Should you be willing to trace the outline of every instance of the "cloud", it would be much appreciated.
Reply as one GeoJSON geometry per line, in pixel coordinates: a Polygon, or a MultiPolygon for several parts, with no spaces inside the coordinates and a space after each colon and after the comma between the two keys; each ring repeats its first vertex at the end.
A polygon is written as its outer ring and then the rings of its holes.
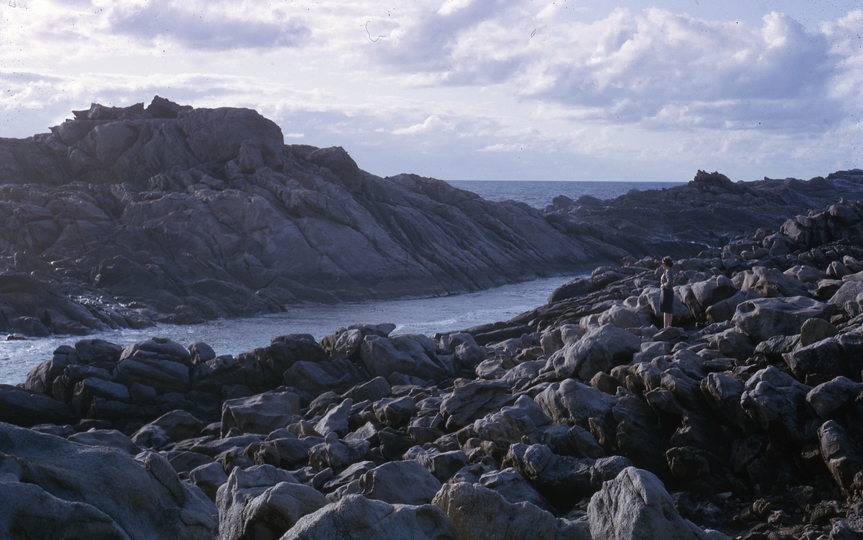
{"type": "Polygon", "coordinates": [[[431,115],[425,119],[425,121],[420,124],[415,124],[406,128],[397,129],[393,131],[393,135],[410,135],[423,133],[427,133],[433,131],[451,130],[452,128],[451,124],[443,121],[436,115],[431,115]]]}
{"type": "Polygon", "coordinates": [[[390,5],[370,0],[201,1],[20,0],[0,14],[0,124],[3,136],[25,137],[43,131],[93,102],[122,106],[149,100],[156,94],[197,107],[248,106],[278,123],[289,142],[348,148],[361,167],[379,175],[409,172],[444,178],[687,180],[698,169],[720,170],[733,178],[811,176],[860,165],[863,136],[863,11],[806,28],[779,12],[745,23],[700,19],[660,9],[636,10],[570,6],[566,0],[537,3],[526,0],[425,0],[390,5]]]}
{"type": "Polygon", "coordinates": [[[517,143],[513,144],[509,144],[497,143],[499,144],[490,145],[482,148],[477,151],[480,152],[516,152],[524,150],[529,147],[522,144],[517,143]]]}
{"type": "Polygon", "coordinates": [[[190,2],[176,3],[171,0],[149,0],[136,4],[118,4],[107,19],[111,31],[147,41],[169,40],[193,49],[218,50],[228,50],[240,48],[256,49],[297,46],[310,37],[311,31],[304,21],[296,17],[289,17],[281,10],[259,13],[255,10],[246,11],[243,4],[212,2],[190,2]]]}
{"type": "Polygon", "coordinates": [[[555,102],[568,109],[590,111],[580,121],[629,124],[642,122],[653,129],[711,128],[716,129],[752,128],[805,131],[817,126],[823,131],[844,121],[846,95],[860,90],[855,71],[850,80],[837,78],[837,70],[860,50],[849,43],[863,28],[859,11],[820,32],[807,31],[800,23],[778,12],[765,15],[759,28],[736,22],[706,21],[656,8],[633,12],[621,8],[589,24],[550,15],[548,6],[536,6],[526,0],[503,3],[493,0],[446,0],[436,12],[419,10],[399,22],[386,46],[368,51],[376,63],[394,72],[404,72],[414,84],[440,87],[507,85],[524,101],[555,102]]]}

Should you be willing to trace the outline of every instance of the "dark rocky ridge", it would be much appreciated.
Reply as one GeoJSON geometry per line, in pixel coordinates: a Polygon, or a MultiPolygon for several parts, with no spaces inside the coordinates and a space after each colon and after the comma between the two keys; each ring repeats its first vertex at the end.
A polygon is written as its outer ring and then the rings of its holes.
{"type": "Polygon", "coordinates": [[[837,172],[805,181],[792,178],[733,182],[723,174],[699,171],[690,183],[664,190],[632,191],[613,200],[603,201],[587,196],[575,201],[563,196],[557,197],[544,213],[551,223],[588,243],[599,242],[616,246],[620,250],[609,252],[607,245],[597,244],[596,248],[616,260],[625,255],[636,257],[669,253],[676,257],[689,257],[706,247],[720,247],[734,237],[763,228],[776,231],[785,220],[814,208],[822,208],[844,198],[854,200],[863,197],[863,169],[837,172]]]}
{"type": "Polygon", "coordinates": [[[316,341],[308,335],[279,336],[266,346],[237,356],[219,356],[205,344],[152,339],[125,348],[89,338],[60,348],[19,386],[0,389],[0,534],[40,535],[47,525],[31,516],[50,516],[53,528],[76,526],[80,536],[141,537],[173,527],[180,536],[225,539],[376,538],[638,540],[642,539],[849,540],[863,536],[863,260],[863,202],[840,203],[787,220],[777,233],[755,232],[677,263],[674,328],[658,330],[658,265],[652,257],[600,269],[561,299],[509,321],[436,336],[389,336],[395,325],[355,325],[316,341]],[[125,502],[146,491],[138,504],[114,501],[102,491],[103,477],[85,474],[99,458],[107,461],[125,502]],[[181,520],[151,520],[164,507],[181,520]],[[57,456],[69,457],[66,467],[56,466],[57,456]]]}
{"type": "Polygon", "coordinates": [[[457,293],[586,267],[603,259],[596,250],[550,226],[539,211],[517,203],[493,203],[435,180],[408,174],[383,179],[362,171],[341,147],[321,149],[301,145],[285,146],[280,128],[251,109],[193,109],[156,97],[148,107],[109,108],[96,104],[46,133],[22,140],[0,139],[0,292],[0,331],[39,336],[51,333],[84,333],[93,329],[146,326],[156,321],[192,323],[214,318],[278,311],[287,303],[299,301],[331,301],[457,293]]]}

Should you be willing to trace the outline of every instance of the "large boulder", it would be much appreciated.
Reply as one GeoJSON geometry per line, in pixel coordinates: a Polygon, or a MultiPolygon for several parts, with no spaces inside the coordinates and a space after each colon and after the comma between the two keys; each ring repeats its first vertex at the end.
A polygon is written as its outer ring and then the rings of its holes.
{"type": "Polygon", "coordinates": [[[502,463],[503,467],[511,466],[521,474],[560,511],[565,512],[571,510],[572,506],[582,498],[589,496],[599,489],[603,481],[613,478],[622,470],[633,464],[627,458],[619,456],[596,459],[561,456],[554,453],[545,445],[540,444],[528,445],[519,443],[510,446],[509,450],[502,463]]]}
{"type": "Polygon", "coordinates": [[[367,371],[373,376],[389,377],[393,373],[416,376],[422,379],[441,379],[451,374],[443,365],[436,361],[434,353],[426,349],[414,340],[401,335],[396,338],[387,338],[372,334],[365,336],[359,350],[359,356],[367,371]]]}
{"type": "Polygon", "coordinates": [[[334,406],[328,410],[315,426],[315,431],[321,435],[325,436],[330,433],[334,433],[343,438],[349,432],[349,418],[353,402],[351,398],[343,400],[340,404],[334,406]]]}
{"type": "Polygon", "coordinates": [[[522,437],[533,435],[540,429],[550,424],[551,420],[537,403],[527,395],[521,395],[512,406],[503,406],[499,411],[491,413],[482,418],[475,421],[472,426],[474,431],[480,439],[505,443],[521,442],[522,437]]]}
{"type": "Polygon", "coordinates": [[[347,495],[338,502],[327,506],[316,512],[303,517],[280,540],[329,540],[337,538],[341,540],[459,540],[459,533],[456,527],[438,506],[434,505],[411,506],[407,505],[391,505],[382,501],[374,501],[359,495],[347,495]]]}
{"type": "Polygon", "coordinates": [[[35,538],[53,537],[60,530],[79,538],[122,538],[127,539],[176,538],[211,540],[217,532],[218,517],[215,505],[198,488],[181,481],[165,458],[149,451],[133,457],[128,452],[108,447],[81,445],[52,436],[0,423],[0,470],[5,471],[0,480],[0,536],[35,538]]]}
{"type": "Polygon", "coordinates": [[[803,323],[810,318],[827,318],[832,313],[834,306],[802,296],[765,298],[746,301],[738,305],[732,321],[735,326],[755,342],[759,342],[778,335],[790,335],[799,334],[803,323]]]}
{"type": "Polygon", "coordinates": [[[780,297],[803,296],[808,294],[806,286],[795,278],[787,275],[776,269],[759,266],[755,266],[750,270],[742,272],[736,275],[733,281],[744,292],[750,290],[756,292],[763,297],[780,297]]]}
{"type": "Polygon", "coordinates": [[[222,406],[222,417],[221,426],[222,436],[226,435],[231,429],[235,427],[246,433],[253,433],[266,434],[286,426],[296,420],[300,412],[300,398],[292,392],[285,390],[279,391],[277,390],[243,398],[238,398],[225,401],[222,406]]]}
{"type": "Polygon", "coordinates": [[[815,412],[823,419],[827,420],[840,411],[849,403],[856,399],[863,391],[863,383],[855,382],[845,377],[840,376],[832,379],[815,387],[807,394],[806,399],[815,412]]]}
{"type": "Polygon", "coordinates": [[[420,505],[430,503],[442,483],[417,461],[411,460],[388,462],[365,473],[360,480],[361,493],[369,498],[383,501],[392,504],[403,504],[420,505]]]}
{"type": "Polygon", "coordinates": [[[778,434],[792,444],[802,444],[814,437],[814,416],[810,413],[806,397],[811,389],[772,365],[755,373],[746,381],[740,402],[742,407],[760,429],[778,434]]]}
{"type": "Polygon", "coordinates": [[[141,450],[129,437],[116,430],[101,430],[92,428],[88,431],[75,433],[69,436],[67,440],[81,444],[93,446],[103,446],[116,448],[127,452],[133,455],[139,454],[141,450]]]}
{"type": "Polygon", "coordinates": [[[851,494],[855,477],[863,468],[863,454],[857,445],[840,425],[832,420],[828,420],[818,428],[818,436],[822,458],[834,479],[844,492],[851,494]]]}
{"type": "Polygon", "coordinates": [[[502,406],[509,404],[513,399],[506,384],[496,381],[472,381],[455,387],[452,392],[443,399],[440,408],[441,413],[446,419],[446,427],[450,430],[456,430],[465,426],[489,413],[500,410],[502,406]]]}
{"type": "Polygon", "coordinates": [[[64,424],[73,422],[76,417],[70,407],[66,404],[28,390],[8,385],[0,385],[0,422],[5,422],[24,427],[29,427],[42,423],[64,424]]]}
{"type": "Polygon", "coordinates": [[[132,441],[139,445],[157,449],[171,442],[177,442],[198,436],[206,425],[187,411],[179,410],[174,410],[163,415],[152,422],[138,429],[132,436],[132,441]]]}
{"type": "Polygon", "coordinates": [[[189,391],[191,387],[190,369],[191,365],[191,355],[186,348],[170,340],[159,338],[149,340],[129,345],[123,352],[114,371],[114,376],[117,381],[127,385],[138,383],[154,388],[160,393],[178,392],[185,393],[189,391]]]}
{"type": "Polygon", "coordinates": [[[616,478],[605,483],[600,491],[594,494],[588,507],[588,516],[592,538],[607,540],[652,540],[660,538],[666,540],[718,540],[729,537],[715,533],[708,534],[693,523],[681,517],[671,497],[660,480],[649,471],[628,467],[620,472],[616,478]]]}
{"type": "Polygon", "coordinates": [[[245,469],[235,468],[225,484],[218,489],[216,500],[219,510],[219,540],[277,540],[301,518],[326,506],[329,502],[323,494],[309,486],[299,484],[288,472],[269,465],[262,465],[245,469]]]}
{"type": "Polygon", "coordinates": [[[580,525],[565,519],[556,518],[550,513],[527,502],[510,503],[501,495],[490,489],[474,484],[458,482],[444,485],[434,498],[433,504],[439,506],[455,525],[462,540],[483,540],[489,538],[500,540],[520,540],[526,538],[550,540],[590,540],[590,536],[580,525]]]}
{"type": "Polygon", "coordinates": [[[572,379],[567,379],[560,383],[551,384],[536,396],[535,400],[544,413],[556,423],[581,423],[586,424],[589,418],[602,418],[610,413],[616,402],[613,397],[589,386],[572,379]]]}
{"type": "Polygon", "coordinates": [[[579,340],[567,345],[563,350],[563,359],[554,363],[556,374],[560,377],[570,377],[577,374],[582,380],[589,381],[597,372],[608,372],[615,366],[632,361],[633,355],[640,350],[640,338],[628,331],[609,324],[597,327],[592,328],[579,340]]]}
{"type": "Polygon", "coordinates": [[[844,309],[848,303],[856,303],[856,299],[860,293],[863,293],[863,280],[859,279],[851,279],[843,283],[829,299],[828,302],[840,309],[844,309]]]}
{"type": "Polygon", "coordinates": [[[863,366],[863,337],[851,334],[844,334],[837,337],[830,337],[781,355],[795,377],[801,380],[806,380],[810,377],[828,380],[841,376],[847,377],[860,383],[863,366]]]}

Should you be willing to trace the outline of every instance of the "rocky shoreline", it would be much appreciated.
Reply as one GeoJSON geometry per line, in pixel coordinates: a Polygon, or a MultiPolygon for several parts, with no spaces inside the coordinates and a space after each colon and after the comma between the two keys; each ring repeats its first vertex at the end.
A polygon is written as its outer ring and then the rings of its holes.
{"type": "Polygon", "coordinates": [[[25,139],[0,139],[0,268],[0,332],[37,336],[90,333],[95,330],[148,327],[157,322],[180,324],[282,311],[286,304],[453,294],[587,268],[607,259],[595,249],[549,224],[540,210],[513,202],[494,203],[440,181],[407,174],[382,178],[361,170],[344,149],[285,144],[281,129],[252,109],[195,109],[156,97],[148,107],[111,108],[95,104],[44,134],[25,139]]]}
{"type": "Polygon", "coordinates": [[[344,149],[285,144],[280,127],[253,110],[233,108],[196,109],[156,96],[150,104],[118,108],[94,104],[46,133],[23,139],[0,139],[0,273],[0,333],[40,337],[55,334],[83,335],[106,329],[145,328],[160,322],[184,324],[283,311],[288,304],[455,294],[545,276],[584,271],[632,257],[668,253],[681,258],[727,243],[731,237],[761,227],[776,229],[786,218],[845,199],[863,198],[863,170],[843,171],[805,181],[794,179],[733,182],[722,174],[699,171],[690,184],[665,190],[632,193],[607,202],[584,196],[575,202],[560,196],[544,211],[514,201],[492,202],[434,179],[405,174],[382,178],[361,170],[344,149]]]}
{"type": "Polygon", "coordinates": [[[761,229],[678,262],[674,328],[658,330],[658,264],[651,256],[597,268],[590,278],[572,281],[551,295],[550,303],[508,321],[435,336],[392,336],[393,325],[355,325],[317,341],[306,335],[281,336],[268,345],[236,356],[219,356],[205,343],[180,344],[156,338],[124,348],[89,338],[62,348],[31,372],[23,386],[0,386],[0,531],[11,536],[50,537],[48,530],[69,530],[84,538],[488,538],[633,539],[637,538],[850,539],[863,536],[863,379],[863,203],[842,201],[787,220],[776,231],[761,229]]]}

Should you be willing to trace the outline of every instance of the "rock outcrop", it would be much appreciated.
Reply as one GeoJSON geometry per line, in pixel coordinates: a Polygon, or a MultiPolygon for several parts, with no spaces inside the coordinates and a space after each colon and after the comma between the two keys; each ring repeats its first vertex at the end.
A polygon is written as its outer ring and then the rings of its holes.
{"type": "Polygon", "coordinates": [[[96,104],[46,133],[22,140],[0,139],[0,326],[0,332],[42,336],[51,333],[83,334],[94,329],[147,326],[156,321],[192,323],[209,319],[280,311],[286,303],[309,300],[330,301],[457,293],[586,267],[604,258],[596,250],[552,227],[538,210],[514,202],[493,203],[437,180],[406,174],[383,179],[361,170],[344,149],[285,145],[279,126],[248,109],[194,109],[156,97],[148,107],[109,108],[96,104]]]}
{"type": "MultiPolygon", "coordinates": [[[[636,190],[612,200],[601,201],[593,197],[585,196],[576,201],[560,195],[543,211],[549,221],[568,233],[579,236],[609,257],[616,260],[628,255],[637,258],[667,253],[677,257],[690,257],[700,248],[721,246],[733,238],[760,229],[777,231],[786,220],[814,208],[820,208],[832,204],[843,197],[853,200],[863,198],[863,169],[833,172],[826,177],[816,177],[806,181],[793,178],[733,182],[722,173],[699,171],[690,183],[666,189],[643,191],[636,190]]],[[[762,247],[780,256],[793,250],[793,244],[781,238],[762,247]]]]}
{"type": "Polygon", "coordinates": [[[217,530],[218,518],[216,508],[200,489],[181,481],[165,457],[153,452],[144,452],[135,457],[124,451],[100,445],[95,446],[66,441],[58,437],[0,423],[0,535],[5,537],[44,538],[56,537],[57,531],[63,531],[64,537],[133,539],[164,538],[212,539],[217,530]]]}

